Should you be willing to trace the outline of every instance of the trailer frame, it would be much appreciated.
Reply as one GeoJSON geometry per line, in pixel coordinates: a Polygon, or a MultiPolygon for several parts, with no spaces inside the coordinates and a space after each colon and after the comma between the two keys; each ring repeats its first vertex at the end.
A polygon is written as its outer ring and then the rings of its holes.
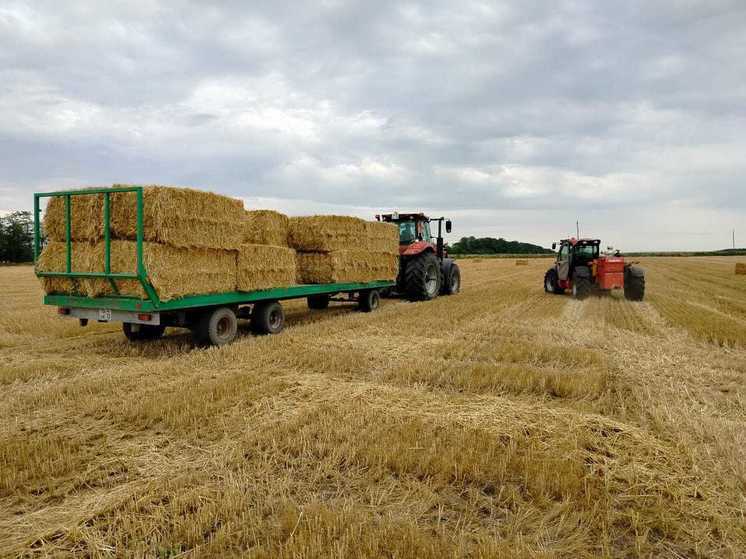
{"type": "Polygon", "coordinates": [[[198,294],[167,301],[161,301],[148,276],[143,257],[144,235],[144,199],[142,186],[121,187],[34,193],[34,237],[33,248],[35,272],[38,277],[71,278],[100,278],[110,281],[114,295],[99,297],[89,297],[84,295],[50,294],[44,296],[43,304],[58,307],[60,315],[77,317],[84,326],[91,318],[101,322],[122,321],[129,339],[127,324],[150,328],[161,328],[166,325],[185,326],[195,331],[206,316],[219,309],[226,308],[233,309],[237,318],[251,317],[257,303],[266,306],[284,300],[319,297],[328,298],[345,293],[350,301],[358,301],[362,309],[369,311],[377,307],[378,291],[395,287],[395,280],[379,280],[367,282],[345,282],[325,284],[306,284],[259,290],[198,294]],[[73,197],[103,194],[104,272],[85,272],[72,270],[73,239],[71,206],[73,197]],[[111,272],[111,193],[130,193],[136,195],[136,255],[133,272],[111,272]],[[42,250],[41,211],[41,199],[61,196],[65,201],[66,268],[64,272],[38,271],[37,262],[42,250]],[[123,280],[138,280],[146,296],[142,298],[119,295],[117,282],[123,280]],[[240,311],[242,305],[253,305],[251,314],[240,311]],[[370,294],[375,291],[376,305],[370,309],[370,294]]]}

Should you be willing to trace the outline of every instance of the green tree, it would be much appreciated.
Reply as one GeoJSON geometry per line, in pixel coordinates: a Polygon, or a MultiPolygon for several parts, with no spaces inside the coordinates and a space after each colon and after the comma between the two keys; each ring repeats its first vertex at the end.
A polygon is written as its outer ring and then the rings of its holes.
{"type": "Polygon", "coordinates": [[[16,211],[0,218],[0,261],[17,263],[22,262],[30,262],[33,258],[33,222],[31,212],[25,211],[16,211]]]}

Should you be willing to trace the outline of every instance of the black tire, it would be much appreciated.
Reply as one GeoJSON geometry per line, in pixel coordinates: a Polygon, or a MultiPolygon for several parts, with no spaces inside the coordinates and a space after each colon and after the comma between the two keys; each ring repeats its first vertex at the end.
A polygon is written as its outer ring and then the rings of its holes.
{"type": "Polygon", "coordinates": [[[325,309],[329,307],[330,299],[330,295],[312,295],[307,298],[307,304],[310,309],[319,310],[325,309]]]}
{"type": "Polygon", "coordinates": [[[456,294],[460,291],[461,283],[460,269],[455,263],[450,267],[450,271],[447,278],[444,278],[444,284],[441,289],[442,294],[447,295],[452,295],[456,294]]]}
{"type": "Polygon", "coordinates": [[[641,301],[644,299],[645,291],[645,276],[641,269],[635,269],[625,272],[624,291],[625,299],[632,301],[641,301]]]}
{"type": "Polygon", "coordinates": [[[430,300],[436,297],[440,290],[441,273],[438,260],[432,252],[426,252],[411,258],[407,264],[405,272],[405,282],[407,298],[413,301],[419,301],[430,300]]]}
{"type": "Polygon", "coordinates": [[[285,319],[284,311],[280,303],[276,301],[269,301],[267,302],[260,302],[255,304],[252,313],[251,324],[251,328],[254,333],[259,335],[276,334],[282,331],[284,327],[285,319]]]}
{"type": "Polygon", "coordinates": [[[559,280],[558,275],[556,269],[552,268],[546,272],[544,279],[544,288],[545,292],[559,295],[564,294],[565,290],[559,286],[559,280]]]}
{"type": "Polygon", "coordinates": [[[147,341],[161,338],[165,330],[165,326],[161,325],[149,325],[130,323],[123,323],[123,332],[126,338],[131,342],[147,341]]]}
{"type": "Polygon", "coordinates": [[[589,297],[591,293],[592,289],[592,285],[590,279],[586,277],[582,276],[576,276],[573,280],[573,285],[572,290],[574,299],[583,300],[589,297]]]}
{"type": "Polygon", "coordinates": [[[364,291],[359,294],[359,309],[363,312],[371,312],[377,309],[380,305],[380,294],[378,290],[370,290],[364,291]]]}
{"type": "Polygon", "coordinates": [[[209,310],[202,314],[193,332],[193,336],[194,340],[197,345],[210,345],[221,346],[230,343],[235,339],[238,329],[238,320],[235,311],[228,307],[220,307],[215,309],[209,310]]]}

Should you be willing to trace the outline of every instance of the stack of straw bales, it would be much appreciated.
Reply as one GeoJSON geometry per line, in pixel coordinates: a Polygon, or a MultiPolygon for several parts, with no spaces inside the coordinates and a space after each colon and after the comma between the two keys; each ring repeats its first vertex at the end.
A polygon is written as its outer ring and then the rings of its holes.
{"type": "Polygon", "coordinates": [[[293,285],[296,281],[296,270],[295,251],[288,247],[288,217],[278,212],[269,210],[244,211],[243,232],[243,243],[239,249],[237,261],[237,290],[248,291],[293,285]]]}
{"type": "Polygon", "coordinates": [[[297,250],[298,278],[301,283],[358,282],[378,280],[394,280],[398,272],[398,253],[399,239],[398,228],[392,224],[366,221],[358,218],[346,216],[311,216],[290,219],[288,238],[290,246],[297,250]]]}
{"type": "Polygon", "coordinates": [[[735,270],[735,274],[738,275],[746,275],[746,263],[742,263],[738,262],[740,263],[736,263],[735,270]]]}
{"type": "MultiPolygon", "coordinates": [[[[187,295],[236,290],[236,257],[243,238],[243,206],[242,201],[215,194],[189,189],[149,186],[143,192],[144,263],[152,284],[160,299],[165,301],[187,295]]],[[[72,271],[104,272],[103,194],[86,196],[71,197],[72,271]]],[[[111,227],[111,271],[117,273],[136,272],[136,194],[132,193],[111,193],[110,219],[111,227]]],[[[50,242],[40,256],[37,266],[40,271],[64,271],[66,255],[65,208],[64,198],[55,197],[50,199],[44,219],[44,228],[50,242]]],[[[43,278],[42,283],[46,293],[73,293],[90,296],[110,295],[115,292],[107,280],[93,279],[68,280],[63,278],[43,278]]],[[[117,281],[120,294],[144,297],[144,293],[138,281],[117,281]]]]}

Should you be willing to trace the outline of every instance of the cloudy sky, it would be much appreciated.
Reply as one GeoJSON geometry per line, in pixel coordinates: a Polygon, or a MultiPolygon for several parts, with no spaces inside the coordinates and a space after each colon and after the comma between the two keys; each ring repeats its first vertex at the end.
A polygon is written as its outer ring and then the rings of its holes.
{"type": "Polygon", "coordinates": [[[482,2],[286,2],[164,2],[140,0],[110,2],[0,1],[0,210],[30,209],[32,191],[118,182],[198,186],[245,198],[247,206],[276,208],[291,213],[348,213],[368,217],[380,210],[424,210],[454,218],[454,235],[499,236],[545,244],[573,232],[578,218],[583,232],[624,249],[714,249],[730,246],[733,227],[740,245],[746,245],[746,4],[743,0],[482,2]]]}

